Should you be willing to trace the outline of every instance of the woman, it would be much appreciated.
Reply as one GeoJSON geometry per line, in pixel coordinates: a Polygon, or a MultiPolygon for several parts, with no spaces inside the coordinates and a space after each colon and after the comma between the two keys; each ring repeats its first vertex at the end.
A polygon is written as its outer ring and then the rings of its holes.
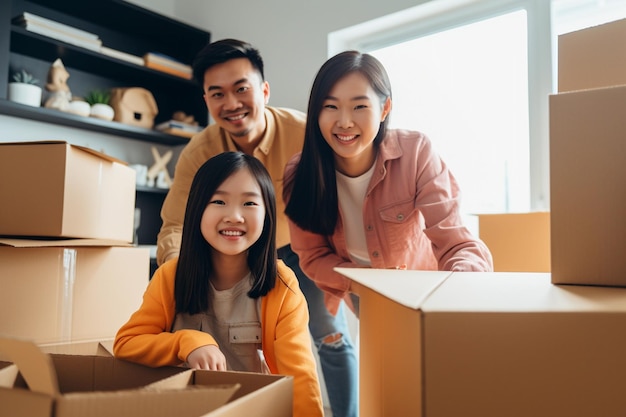
{"type": "Polygon", "coordinates": [[[292,247],[299,256],[302,269],[326,294],[326,302],[330,312],[335,312],[343,298],[355,310],[350,293],[350,280],[335,272],[334,267],[359,267],[462,271],[493,271],[492,257],[485,244],[473,236],[462,223],[459,207],[460,193],[456,180],[446,165],[434,151],[429,139],[421,132],[387,129],[392,103],[390,82],[382,64],[373,56],[355,51],[346,51],[331,58],[321,67],[314,81],[309,100],[305,138],[302,152],[294,156],[285,169],[284,199],[288,201],[285,212],[289,218],[292,247]]]}

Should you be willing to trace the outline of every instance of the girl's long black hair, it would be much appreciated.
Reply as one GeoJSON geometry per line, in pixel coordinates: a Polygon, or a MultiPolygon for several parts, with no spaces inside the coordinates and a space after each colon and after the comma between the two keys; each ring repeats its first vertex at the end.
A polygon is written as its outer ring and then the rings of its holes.
{"type": "Polygon", "coordinates": [[[274,287],[277,273],[276,228],[276,203],[274,189],[269,173],[259,160],[241,152],[224,152],[209,159],[200,168],[193,179],[187,203],[183,227],[180,254],[176,271],[175,292],[176,312],[194,314],[206,311],[209,307],[211,297],[209,279],[214,272],[211,254],[212,248],[201,233],[200,224],[205,209],[219,186],[234,173],[242,169],[248,169],[259,184],[265,206],[265,216],[263,230],[258,240],[249,248],[247,258],[253,281],[252,287],[248,294],[253,299],[267,294],[274,287]]]}
{"type": "MultiPolygon", "coordinates": [[[[299,228],[323,235],[330,235],[334,232],[338,217],[338,204],[334,157],[333,150],[326,142],[320,130],[318,120],[324,102],[335,84],[349,73],[358,72],[365,76],[379,97],[382,104],[391,96],[391,85],[384,66],[373,56],[355,51],[345,51],[334,56],[324,63],[316,76],[311,91],[308,106],[304,145],[298,165],[292,176],[285,177],[283,196],[287,203],[285,213],[299,228]]],[[[389,117],[380,123],[379,132],[373,142],[375,149],[379,146],[386,134],[389,117]]]]}

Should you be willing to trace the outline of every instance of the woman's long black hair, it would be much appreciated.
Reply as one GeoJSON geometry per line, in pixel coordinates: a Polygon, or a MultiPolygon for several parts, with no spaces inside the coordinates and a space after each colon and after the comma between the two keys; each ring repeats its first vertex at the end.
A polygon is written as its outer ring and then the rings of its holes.
{"type": "MultiPolygon", "coordinates": [[[[391,85],[385,67],[373,56],[355,51],[345,51],[334,56],[324,63],[316,76],[311,91],[308,106],[304,145],[297,168],[291,176],[285,178],[283,194],[286,205],[285,214],[299,227],[317,234],[330,235],[335,231],[338,215],[338,204],[334,157],[333,150],[326,142],[320,130],[318,120],[324,102],[335,84],[348,74],[357,72],[365,76],[379,97],[382,104],[391,96],[391,85]]],[[[389,117],[386,117],[380,124],[379,132],[373,142],[375,149],[379,146],[386,134],[389,117]]]]}
{"type": "Polygon", "coordinates": [[[249,248],[247,258],[253,281],[251,290],[247,294],[253,299],[267,294],[274,287],[277,274],[276,230],[276,204],[274,188],[269,173],[259,160],[241,152],[224,152],[213,157],[204,163],[197,172],[192,183],[187,203],[183,227],[180,254],[176,271],[175,290],[176,312],[194,314],[206,311],[209,307],[210,299],[210,290],[209,279],[214,272],[212,263],[211,246],[202,235],[200,224],[205,209],[219,186],[228,178],[241,169],[247,169],[258,182],[265,206],[265,216],[263,229],[260,238],[249,248]]]}

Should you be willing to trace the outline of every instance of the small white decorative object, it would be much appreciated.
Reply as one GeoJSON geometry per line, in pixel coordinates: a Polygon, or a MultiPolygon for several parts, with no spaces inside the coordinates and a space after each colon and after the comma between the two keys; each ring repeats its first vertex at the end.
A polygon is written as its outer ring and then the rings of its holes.
{"type": "Polygon", "coordinates": [[[113,120],[115,113],[113,107],[109,105],[110,99],[110,94],[108,91],[100,90],[94,90],[89,92],[85,98],[85,101],[91,105],[91,110],[89,116],[109,121],[113,120]]]}
{"type": "Polygon", "coordinates": [[[42,92],[42,88],[37,85],[38,80],[36,79],[30,74],[24,70],[22,70],[13,75],[14,82],[8,83],[8,99],[14,102],[35,107],[41,107],[42,92]]]}
{"type": "Polygon", "coordinates": [[[91,111],[89,115],[93,117],[99,118],[105,120],[112,121],[114,117],[114,109],[110,105],[102,103],[96,103],[91,106],[91,111]]]}
{"type": "Polygon", "coordinates": [[[68,112],[74,114],[86,117],[90,116],[91,108],[90,104],[84,101],[78,100],[72,100],[69,104],[68,112]]]}
{"type": "Polygon", "coordinates": [[[145,165],[137,164],[130,165],[130,166],[136,173],[136,185],[139,186],[146,186],[147,184],[148,178],[147,180],[148,167],[145,165]]]}

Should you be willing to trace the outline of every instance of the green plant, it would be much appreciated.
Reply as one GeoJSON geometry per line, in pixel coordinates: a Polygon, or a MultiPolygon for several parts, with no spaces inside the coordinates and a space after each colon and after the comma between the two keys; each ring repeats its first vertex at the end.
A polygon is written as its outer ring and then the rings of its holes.
{"type": "Polygon", "coordinates": [[[26,70],[22,69],[22,70],[14,73],[12,78],[15,82],[35,85],[39,83],[39,80],[33,77],[32,74],[28,73],[26,70]]]}
{"type": "Polygon", "coordinates": [[[100,90],[93,90],[88,93],[85,97],[85,101],[91,105],[98,104],[109,104],[110,100],[110,94],[108,91],[100,90]]]}

